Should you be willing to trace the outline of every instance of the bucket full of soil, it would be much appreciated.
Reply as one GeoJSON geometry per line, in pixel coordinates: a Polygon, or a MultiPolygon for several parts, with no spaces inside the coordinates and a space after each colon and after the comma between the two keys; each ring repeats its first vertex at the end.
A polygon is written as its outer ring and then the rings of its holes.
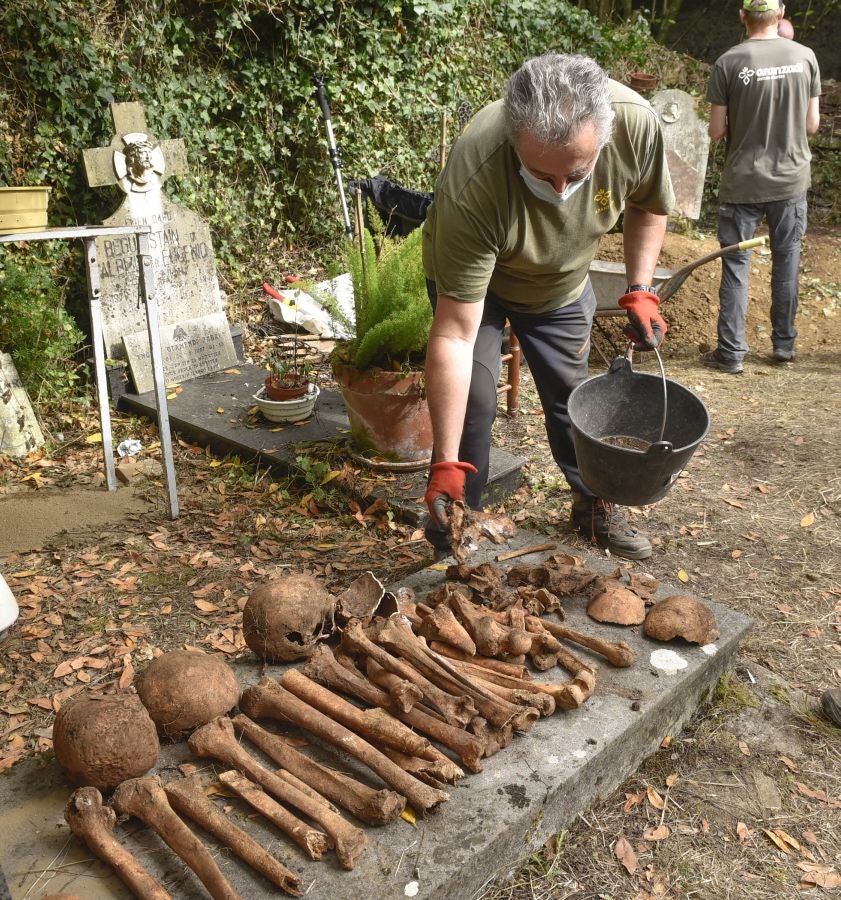
{"type": "Polygon", "coordinates": [[[663,498],[709,431],[710,419],[706,406],[691,390],[666,377],[658,354],[661,376],[633,371],[630,355],[615,359],[607,373],[584,381],[570,395],[568,407],[579,470],[583,481],[599,498],[623,505],[647,505],[663,498]]]}

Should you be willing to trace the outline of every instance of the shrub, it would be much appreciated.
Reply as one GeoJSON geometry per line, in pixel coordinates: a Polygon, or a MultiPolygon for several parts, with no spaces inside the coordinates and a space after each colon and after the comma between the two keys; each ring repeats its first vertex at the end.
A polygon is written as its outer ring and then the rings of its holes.
{"type": "Polygon", "coordinates": [[[21,380],[33,401],[52,401],[77,393],[78,366],[73,359],[84,338],[64,306],[61,286],[46,263],[30,255],[13,257],[9,252],[0,255],[0,350],[11,354],[21,380]]]}

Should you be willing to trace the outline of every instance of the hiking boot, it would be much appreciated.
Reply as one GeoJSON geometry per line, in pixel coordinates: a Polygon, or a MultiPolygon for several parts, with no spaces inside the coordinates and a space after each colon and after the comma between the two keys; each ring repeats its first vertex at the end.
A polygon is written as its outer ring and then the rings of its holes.
{"type": "Polygon", "coordinates": [[[587,539],[609,550],[612,555],[624,558],[636,560],[648,558],[652,552],[651,544],[648,539],[629,524],[625,518],[614,505],[599,498],[586,498],[579,495],[574,495],[571,520],[573,525],[587,539]]]}
{"type": "Polygon", "coordinates": [[[704,366],[730,374],[739,374],[743,372],[743,364],[739,361],[732,361],[723,359],[720,354],[718,349],[702,354],[702,362],[704,366]]]}
{"type": "Polygon", "coordinates": [[[821,698],[822,707],[825,714],[835,725],[841,727],[841,689],[836,688],[825,691],[821,698]]]}
{"type": "Polygon", "coordinates": [[[778,348],[774,348],[772,355],[774,362],[781,363],[792,362],[796,357],[796,353],[794,349],[788,350],[778,348]]]}

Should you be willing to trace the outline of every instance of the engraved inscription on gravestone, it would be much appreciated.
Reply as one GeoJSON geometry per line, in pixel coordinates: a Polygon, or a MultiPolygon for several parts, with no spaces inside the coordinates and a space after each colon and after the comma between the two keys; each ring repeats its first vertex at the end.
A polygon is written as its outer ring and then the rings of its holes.
{"type": "Polygon", "coordinates": [[[695,99],[686,92],[678,90],[662,90],[654,94],[651,103],[658,115],[663,133],[669,169],[677,202],[671,214],[696,220],[700,215],[703,191],[709,148],[709,139],[706,122],[697,116],[695,99]]]}
{"type": "MultiPolygon", "coordinates": [[[[200,351],[192,340],[171,342],[163,357],[166,381],[184,380],[234,365],[238,362],[219,291],[210,232],[206,223],[195,213],[168,200],[161,191],[164,178],[187,170],[182,140],[158,140],[149,133],[141,103],[115,103],[110,105],[116,134],[108,147],[85,150],[83,156],[88,183],[93,187],[116,184],[126,196],[121,206],[103,225],[150,225],[150,245],[161,331],[180,323],[182,330],[203,344],[200,351]]],[[[125,358],[124,337],[129,337],[136,348],[141,333],[146,344],[145,354],[137,350],[130,362],[137,392],[143,392],[142,384],[152,385],[145,310],[140,300],[136,244],[133,237],[97,237],[103,313],[103,332],[108,357],[125,358]]]]}

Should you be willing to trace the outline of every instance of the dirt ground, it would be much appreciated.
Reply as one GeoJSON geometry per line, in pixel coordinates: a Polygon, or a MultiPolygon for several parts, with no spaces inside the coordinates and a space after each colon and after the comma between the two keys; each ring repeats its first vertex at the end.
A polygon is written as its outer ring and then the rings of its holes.
{"type": "MultiPolygon", "coordinates": [[[[823,718],[816,703],[824,688],[841,685],[841,483],[838,448],[841,443],[841,273],[841,240],[834,233],[810,231],[804,255],[798,360],[782,366],[769,362],[769,258],[755,253],[749,333],[753,350],[740,377],[711,371],[698,364],[698,348],[714,344],[718,264],[698,269],[664,311],[671,326],[665,355],[668,375],[701,395],[711,412],[713,430],[669,495],[657,505],[628,512],[656,545],[652,559],[629,565],[696,595],[724,603],[751,615],[756,625],[742,648],[739,665],[682,735],[664,736],[664,746],[619,790],[604,798],[515,872],[489,873],[488,898],[792,898],[801,888],[830,893],[841,881],[841,731],[823,718]],[[642,834],[660,824],[659,841],[642,834]]],[[[8,522],[12,502],[54,496],[74,505],[74,534],[34,534],[24,546],[0,545],[0,566],[21,604],[21,621],[0,646],[0,772],[37,753],[50,757],[52,716],[61,703],[88,685],[131,684],[135,673],[160,651],[187,644],[233,657],[242,652],[241,609],[252,586],[283,567],[312,572],[337,588],[368,568],[386,581],[396,580],[431,561],[420,534],[394,521],[382,504],[361,508],[340,492],[342,477],[311,473],[302,483],[280,482],[235,460],[216,460],[200,448],[176,441],[176,468],[183,513],[174,523],[165,516],[162,485],[153,478],[139,487],[149,502],[142,513],[86,522],[91,507],[74,499],[91,490],[91,476],[100,469],[99,448],[80,439],[51,455],[4,467],[0,475],[0,518],[8,522]]],[[[521,524],[587,549],[567,528],[569,490],[549,460],[539,407],[526,370],[519,418],[499,417],[495,429],[497,443],[529,458],[524,485],[505,507],[521,524]]],[[[701,240],[669,234],[661,262],[674,269],[716,248],[714,235],[701,240]]],[[[117,416],[115,430],[138,437],[154,457],[154,427],[117,416]]],[[[601,257],[617,252],[610,238],[601,257]]]]}

